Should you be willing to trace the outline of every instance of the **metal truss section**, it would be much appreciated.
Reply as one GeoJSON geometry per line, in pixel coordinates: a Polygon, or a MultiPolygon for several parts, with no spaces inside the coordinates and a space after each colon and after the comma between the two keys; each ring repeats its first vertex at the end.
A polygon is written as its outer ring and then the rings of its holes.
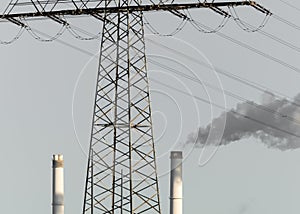
{"type": "Polygon", "coordinates": [[[24,0],[13,0],[8,6],[2,15],[0,15],[0,19],[10,20],[17,18],[27,19],[44,18],[52,18],[59,19],[65,16],[95,15],[96,14],[113,13],[128,12],[130,13],[140,11],[168,11],[183,10],[197,8],[207,8],[212,10],[221,15],[228,15],[222,8],[244,6],[251,6],[257,10],[267,15],[271,15],[271,12],[254,1],[247,1],[205,2],[207,1],[201,2],[197,1],[188,3],[184,1],[176,3],[163,3],[160,1],[147,0],[143,2],[135,0],[125,5],[120,6],[116,0],[105,1],[101,0],[39,0],[32,1],[24,0]]]}
{"type": "MultiPolygon", "coordinates": [[[[97,87],[90,148],[83,213],[95,213],[132,214],[147,213],[151,214],[160,213],[159,195],[156,168],[154,143],[152,135],[152,127],[148,80],[146,69],[145,47],[142,12],[121,12],[105,14],[104,19],[97,87]]],[[[122,1],[120,7],[126,5],[128,1],[122,1]]]]}
{"type": "MultiPolygon", "coordinates": [[[[89,9],[103,7],[105,4],[103,0],[12,0],[9,4],[4,14],[21,13],[31,12],[38,13],[42,13],[54,11],[75,10],[89,9]]],[[[117,6],[116,2],[113,6],[117,6]]],[[[111,1],[114,2],[116,1],[111,1]]]]}

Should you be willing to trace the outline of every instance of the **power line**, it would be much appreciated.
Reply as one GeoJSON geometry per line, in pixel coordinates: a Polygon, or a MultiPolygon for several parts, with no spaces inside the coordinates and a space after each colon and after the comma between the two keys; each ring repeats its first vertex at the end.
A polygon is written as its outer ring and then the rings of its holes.
{"type": "MultiPolygon", "coordinates": [[[[217,69],[216,71],[221,74],[230,78],[243,84],[245,84],[249,86],[262,92],[269,91],[274,91],[274,90],[264,87],[261,86],[256,83],[250,81],[242,78],[236,75],[217,69]]],[[[174,51],[173,49],[166,46],[162,44],[159,44],[160,48],[161,47],[166,48],[169,50],[171,50],[177,54],[183,55],[185,57],[206,67],[211,69],[211,68],[208,64],[200,63],[199,60],[195,59],[184,54],[180,52],[174,51]]],[[[75,28],[85,34],[92,37],[94,35],[80,28],[73,25],[69,25],[69,28],[75,28]]],[[[281,95],[290,99],[289,101],[290,103],[299,107],[300,107],[300,104],[296,103],[291,98],[286,95],[281,94],[281,95]]],[[[150,39],[147,39],[150,41],[155,44],[158,44],[158,43],[150,39]]],[[[82,52],[86,52],[85,50],[81,49],[80,51],[82,52]]],[[[276,94],[280,94],[280,92],[276,91],[275,92],[276,94]]],[[[88,54],[92,56],[94,54],[89,53],[88,54]]],[[[60,40],[59,42],[61,43],[64,41],[60,40]]],[[[39,34],[42,34],[42,32],[39,32],[39,34]]],[[[37,30],[35,29],[34,29],[35,31],[37,30]]],[[[70,46],[70,45],[71,44],[67,45],[70,46]]]]}
{"type": "MultiPolygon", "coordinates": [[[[148,61],[158,66],[176,74],[182,77],[192,81],[198,84],[205,86],[214,90],[220,93],[223,93],[233,98],[246,103],[247,104],[256,108],[270,113],[286,119],[299,125],[300,125],[300,121],[286,114],[284,114],[266,106],[260,105],[257,104],[234,93],[229,91],[228,90],[217,87],[209,83],[190,76],[186,74],[168,66],[154,60],[148,58],[148,61]]],[[[183,65],[185,69],[189,69],[187,67],[183,65]]]]}
{"type": "MultiPolygon", "coordinates": [[[[239,46],[247,49],[263,57],[275,62],[300,74],[300,68],[299,68],[288,63],[273,56],[262,51],[247,44],[225,34],[221,32],[215,32],[215,34],[239,46]]],[[[195,29],[199,30],[195,24],[195,23],[203,28],[210,30],[213,30],[210,27],[203,24],[198,21],[192,20],[190,20],[190,21],[195,28],[195,29]]],[[[189,13],[188,10],[187,13],[189,13]]]]}
{"type": "MultiPolygon", "coordinates": [[[[84,49],[78,47],[62,40],[58,38],[57,38],[53,41],[55,41],[63,45],[67,46],[84,54],[90,56],[94,56],[96,55],[84,49]]],[[[46,37],[51,38],[52,36],[37,29],[31,27],[31,31],[32,30],[46,37]]]]}
{"type": "Polygon", "coordinates": [[[151,81],[155,82],[168,88],[178,92],[182,94],[184,94],[194,98],[197,100],[198,100],[209,105],[211,105],[218,108],[222,110],[226,110],[227,112],[231,112],[244,118],[250,120],[259,124],[273,129],[287,134],[295,137],[300,138],[300,135],[298,135],[292,132],[287,131],[272,125],[259,120],[248,116],[244,114],[238,112],[232,109],[226,109],[226,108],[215,103],[213,103],[207,100],[197,96],[191,94],[181,90],[177,88],[166,84],[158,80],[152,79],[151,81]]]}
{"type": "MultiPolygon", "coordinates": [[[[256,53],[276,62],[295,71],[299,73],[300,69],[279,59],[274,57],[259,50],[251,46],[237,40],[224,34],[218,32],[220,28],[224,27],[227,21],[229,16],[225,17],[222,23],[215,29],[213,29],[200,23],[196,21],[192,18],[190,13],[188,12],[190,19],[189,20],[196,29],[202,32],[209,33],[220,33],[218,35],[238,45],[248,49],[256,53]],[[209,29],[206,31],[203,29],[209,29]]],[[[77,32],[72,29],[76,27],[68,24],[64,25],[55,36],[47,39],[43,39],[38,35],[30,28],[28,23],[26,29],[35,39],[42,41],[52,41],[56,39],[64,33],[66,28],[75,38],[83,40],[91,40],[98,39],[100,35],[100,32],[97,34],[90,37],[83,37],[76,33],[77,32]]],[[[261,30],[264,25],[263,23],[259,27],[260,30],[258,32],[265,36],[286,46],[300,53],[300,48],[290,43],[271,34],[261,30]]],[[[161,36],[171,36],[181,31],[188,21],[184,18],[179,25],[172,33],[163,35],[161,36]]],[[[151,22],[146,21],[146,27],[154,34],[162,35],[149,23],[151,22]]],[[[246,28],[251,27],[251,30],[254,31],[252,25],[241,20],[238,17],[233,19],[237,22],[237,19],[242,25],[247,25],[246,28]]],[[[2,42],[2,44],[9,44],[18,39],[20,35],[17,35],[12,41],[8,42],[2,42]]],[[[75,28],[85,34],[88,32],[79,28],[75,28]]],[[[278,17],[274,15],[277,19],[283,21],[283,19],[278,17]]],[[[285,20],[285,23],[289,23],[290,25],[293,23],[290,23],[285,20]]],[[[238,14],[235,12],[236,16],[238,14]]],[[[262,22],[265,23],[265,21],[262,22]]],[[[270,16],[265,16],[268,17],[270,16]]],[[[296,25],[291,25],[294,26],[296,25]]]]}
{"type": "MultiPolygon", "coordinates": [[[[271,126],[255,119],[231,110],[234,113],[249,119],[277,130],[280,131],[290,134],[297,137],[300,137],[300,136],[293,134],[295,133],[288,132],[284,130],[280,129],[276,127],[271,126]]],[[[70,43],[63,42],[60,40],[56,40],[61,43],[77,50],[90,56],[93,56],[93,54],[89,52],[72,45],[68,44],[70,43]]],[[[282,115],[282,114],[271,109],[266,108],[262,109],[274,114],[278,114],[283,117],[285,117],[290,120],[298,123],[298,121],[295,121],[294,118],[291,118],[286,115],[282,115]]],[[[228,95],[235,98],[242,100],[250,104],[250,103],[250,101],[239,96],[234,94],[231,92],[225,90],[224,92],[228,95]]],[[[222,106],[212,103],[204,99],[194,96],[192,96],[206,103],[211,104],[219,108],[224,109],[222,106]]],[[[195,81],[195,78],[193,78],[180,72],[179,74],[177,71],[177,74],[189,79],[195,81]]],[[[175,88],[167,85],[160,82],[160,84],[168,87],[174,90],[175,89],[180,92],[183,93],[188,94],[175,88]]],[[[38,31],[38,33],[48,37],[52,37],[40,31],[38,31]]],[[[210,87],[214,89],[218,89],[207,83],[204,83],[205,85],[210,87]]],[[[165,67],[163,68],[168,68],[169,71],[170,69],[171,68],[163,66],[165,67]]],[[[251,102],[252,103],[251,106],[255,104],[251,102]]],[[[155,63],[153,60],[152,63],[155,63]]],[[[259,106],[257,105],[256,105],[257,108],[259,106]]],[[[158,82],[160,81],[156,81],[154,82],[158,82]]],[[[37,31],[36,29],[33,30],[37,31]]],[[[198,83],[200,82],[198,81],[197,81],[198,83]]]]}
{"type": "Polygon", "coordinates": [[[300,103],[300,100],[296,99],[293,101],[293,98],[292,98],[287,95],[283,94],[280,92],[273,89],[268,88],[259,84],[249,80],[241,77],[237,75],[224,70],[217,67],[212,68],[209,64],[205,63],[194,57],[181,52],[174,49],[163,44],[148,38],[147,39],[147,40],[158,47],[162,48],[166,50],[189,60],[197,64],[206,68],[214,71],[233,80],[241,83],[261,92],[265,93],[266,92],[274,92],[274,96],[278,98],[280,98],[284,97],[288,99],[287,101],[293,105],[300,107],[300,103]],[[295,102],[296,101],[298,101],[299,103],[295,102]]]}
{"type": "Polygon", "coordinates": [[[22,35],[25,29],[24,27],[20,27],[19,31],[17,32],[16,36],[15,36],[11,39],[6,41],[0,40],[0,45],[9,45],[18,40],[22,35]]]}
{"type": "MultiPolygon", "coordinates": [[[[278,42],[299,52],[300,48],[277,37],[264,31],[260,31],[260,33],[278,42]]],[[[224,18],[220,25],[215,29],[210,29],[210,31],[206,31],[202,28],[200,29],[198,22],[194,22],[194,21],[190,14],[189,15],[194,27],[196,23],[196,28],[202,32],[209,33],[216,32],[221,29],[220,28],[224,27],[227,21],[230,16],[224,16],[224,18]]],[[[72,27],[68,25],[66,21],[66,28],[75,38],[83,40],[89,40],[98,39],[100,35],[100,31],[99,33],[88,38],[87,37],[83,37],[78,34],[73,30],[74,26],[72,27]]],[[[232,8],[234,10],[235,14],[238,17],[234,18],[233,18],[237,23],[241,23],[247,31],[255,31],[260,29],[264,26],[266,22],[266,18],[264,20],[260,26],[257,29],[253,30],[253,26],[241,20],[240,19],[237,15],[236,11],[232,8]],[[246,24],[252,28],[250,29],[244,25],[246,24]]],[[[27,28],[28,32],[35,38],[39,40],[51,41],[55,39],[59,36],[61,36],[64,31],[63,28],[54,36],[49,39],[43,39],[41,38],[37,35],[29,28],[27,28]]],[[[181,31],[187,22],[187,20],[186,19],[182,19],[182,21],[176,29],[171,33],[163,35],[161,36],[171,36],[181,31]]],[[[145,24],[146,24],[150,31],[154,34],[162,35],[146,20],[145,24]]],[[[271,17],[268,14],[264,17],[271,17]]],[[[285,22],[291,24],[291,23],[285,21],[285,22]]],[[[276,18],[279,19],[278,15],[276,18]]],[[[282,17],[280,20],[283,21],[282,17]]],[[[27,26],[29,27],[28,23],[27,26]]],[[[24,21],[26,21],[25,18],[24,21]]],[[[79,30],[78,27],[77,30],[79,30]]]]}
{"type": "MultiPolygon", "coordinates": [[[[264,93],[264,92],[269,91],[275,92],[274,96],[275,96],[279,98],[282,98],[276,94],[281,94],[281,96],[283,96],[289,99],[290,100],[286,100],[293,105],[300,107],[300,104],[296,103],[295,100],[293,102],[293,98],[290,97],[272,89],[264,87],[258,84],[242,78],[236,75],[224,71],[220,69],[216,69],[216,72],[241,83],[249,86],[264,93]]],[[[188,56],[183,53],[179,52],[160,43],[155,42],[154,40],[148,39],[151,43],[157,44],[161,47],[166,48],[166,49],[181,55],[188,59],[193,61],[207,68],[212,69],[209,65],[201,62],[199,60],[192,57],[188,56]]],[[[76,27],[77,29],[82,31],[84,34],[88,34],[90,37],[92,34],[80,28],[76,27]]],[[[240,100],[245,102],[244,98],[235,96],[235,98],[240,100]]],[[[38,33],[48,37],[50,36],[39,31],[38,33]]],[[[81,49],[79,50],[82,52],[86,52],[85,50],[81,49]]],[[[88,55],[93,56],[93,54],[92,53],[88,53],[88,55]]],[[[62,43],[66,43],[61,40],[58,42],[62,43]]],[[[75,46],[75,49],[79,48],[75,46]]],[[[230,95],[234,96],[233,94],[230,95]]],[[[70,44],[67,45],[70,46],[70,44]]],[[[230,94],[230,92],[227,93],[230,94]]]]}
{"type": "MultiPolygon", "coordinates": [[[[189,20],[184,17],[180,17],[185,24],[184,23],[183,27],[178,27],[172,32],[174,33],[166,34],[162,34],[158,31],[153,26],[146,18],[147,17],[144,17],[146,21],[145,24],[146,28],[152,33],[155,35],[164,36],[173,36],[181,31],[188,21],[189,20]]],[[[224,28],[227,23],[229,19],[229,16],[223,16],[223,18],[222,20],[217,27],[216,27],[211,30],[209,30],[201,29],[202,34],[203,33],[214,33],[221,30],[223,28],[224,28]]]]}
{"type": "Polygon", "coordinates": [[[287,25],[288,25],[293,28],[297,30],[300,30],[300,26],[293,23],[292,22],[285,19],[275,14],[274,13],[274,18],[279,21],[287,25]]]}
{"type": "MultiPolygon", "coordinates": [[[[228,72],[223,71],[220,69],[216,69],[216,73],[217,72],[225,76],[241,83],[249,86],[264,93],[264,92],[269,91],[275,92],[275,94],[274,95],[280,98],[282,97],[275,95],[278,94],[282,94],[280,95],[290,99],[287,101],[293,105],[300,107],[300,104],[296,103],[294,99],[292,98],[279,92],[269,88],[264,87],[258,84],[242,78],[236,75],[232,74],[228,72]]],[[[184,54],[180,52],[175,51],[175,53],[180,53],[180,55],[184,55],[186,57],[199,64],[206,67],[207,68],[212,69],[208,64],[200,63],[199,60],[188,57],[184,54]]],[[[89,36],[93,36],[91,33],[73,25],[69,25],[70,29],[74,27],[79,30],[85,34],[89,36]]],[[[174,52],[172,49],[162,44],[159,44],[160,47],[163,47],[173,51],[174,52]]],[[[156,42],[150,39],[148,40],[155,44],[156,42]]],[[[85,52],[85,50],[81,49],[81,52],[85,52]]],[[[61,39],[60,43],[64,42],[61,39]]],[[[89,55],[93,55],[94,54],[88,53],[89,55]]]]}
{"type": "Polygon", "coordinates": [[[281,2],[296,10],[300,12],[300,8],[299,8],[292,4],[288,2],[283,0],[278,0],[281,2]]]}
{"type": "MultiPolygon", "coordinates": [[[[237,12],[236,12],[235,8],[230,8],[229,6],[229,11],[231,15],[230,18],[232,18],[241,29],[247,32],[256,32],[264,28],[268,21],[271,16],[271,14],[266,15],[260,24],[256,27],[252,26],[250,27],[244,24],[245,22],[240,19],[237,12]]],[[[273,13],[272,14],[273,16],[273,13]]]]}
{"type": "Polygon", "coordinates": [[[84,37],[78,34],[74,29],[75,29],[80,32],[87,35],[88,32],[82,29],[78,28],[74,27],[76,26],[71,25],[68,23],[67,29],[71,35],[72,35],[77,39],[85,41],[85,40],[87,41],[91,40],[95,40],[99,39],[101,35],[101,31],[96,34],[92,35],[92,34],[88,37],[84,37]]]}
{"type": "MultiPolygon", "coordinates": [[[[232,112],[232,113],[244,118],[252,121],[264,126],[269,127],[273,129],[287,134],[295,137],[300,138],[300,136],[294,133],[290,132],[286,130],[281,129],[275,126],[268,124],[264,122],[248,116],[240,113],[232,109],[226,109],[225,107],[202,98],[183,91],[179,89],[159,81],[160,80],[151,79],[151,81],[156,82],[156,83],[161,85],[178,92],[182,94],[187,95],[196,99],[197,100],[198,100],[209,105],[211,105],[220,109],[223,110],[232,112]]],[[[89,56],[93,56],[95,55],[90,52],[85,50],[77,47],[61,40],[59,38],[55,40],[55,41],[69,47],[78,51],[89,56]]],[[[40,34],[47,37],[51,37],[51,36],[43,32],[37,30],[37,29],[33,29],[36,31],[40,34]]]]}
{"type": "Polygon", "coordinates": [[[158,31],[148,20],[145,15],[144,18],[145,21],[144,22],[146,28],[150,30],[150,32],[151,32],[155,35],[157,35],[165,37],[173,36],[177,34],[181,31],[182,31],[185,26],[186,26],[187,22],[187,20],[183,19],[181,19],[181,21],[176,28],[169,33],[163,34],[158,31]]]}
{"type": "MultiPolygon", "coordinates": [[[[190,76],[171,68],[165,65],[163,65],[153,60],[149,59],[148,60],[148,61],[159,66],[179,75],[183,77],[191,80],[200,84],[206,85],[212,89],[223,92],[227,95],[231,97],[247,103],[248,104],[253,106],[259,109],[264,110],[270,113],[272,113],[281,117],[283,117],[293,122],[300,124],[299,121],[298,121],[291,117],[287,115],[283,115],[283,114],[272,109],[258,105],[244,98],[229,91],[225,90],[224,91],[206,82],[202,82],[190,76]]],[[[91,56],[94,54],[88,53],[91,56]]]]}
{"type": "MultiPolygon", "coordinates": [[[[197,96],[194,96],[177,88],[168,85],[157,80],[151,80],[176,91],[193,97],[205,103],[210,104],[218,108],[223,110],[227,110],[227,109],[220,105],[216,104],[204,99],[197,96]]],[[[236,114],[246,118],[253,121],[269,127],[279,131],[281,131],[294,136],[299,137],[299,136],[292,133],[267,124],[250,117],[242,114],[233,110],[229,110],[236,114]]],[[[56,39],[55,41],[72,48],[85,54],[91,56],[95,56],[92,53],[63,41],[59,39],[56,39]]],[[[164,65],[160,65],[161,67],[165,68],[170,71],[175,72],[180,75],[186,78],[201,84],[201,81],[198,80],[183,73],[164,65]]],[[[278,116],[284,117],[289,120],[299,124],[299,121],[295,120],[292,118],[286,115],[282,115],[281,113],[269,108],[265,108],[262,110],[265,110],[273,114],[280,115],[278,116]]],[[[232,93],[228,91],[224,91],[227,95],[237,99],[241,99],[243,101],[247,102],[247,104],[252,105],[259,108],[258,105],[250,101],[232,93]]],[[[216,90],[221,90],[216,87],[211,85],[211,84],[204,82],[203,81],[203,85],[209,86],[210,87],[216,90]]],[[[47,37],[51,37],[51,36],[36,29],[33,29],[36,31],[40,34],[47,37]]],[[[147,60],[159,66],[159,63],[154,61],[150,59],[147,60]]]]}
{"type": "MultiPolygon", "coordinates": [[[[300,30],[300,26],[288,20],[283,18],[278,15],[274,14],[273,17],[277,20],[287,25],[288,25],[293,28],[297,30],[300,30]]],[[[279,1],[293,9],[297,11],[298,12],[300,12],[300,8],[299,8],[292,4],[287,2],[288,1],[279,0],[279,1]]]]}
{"type": "MultiPolygon", "coordinates": [[[[224,34],[225,33],[218,32],[214,32],[218,35],[238,45],[248,49],[256,53],[276,62],[297,72],[298,73],[300,72],[299,68],[292,65],[272,56],[253,47],[224,34]]],[[[271,34],[264,31],[259,27],[258,32],[272,39],[273,40],[278,42],[298,52],[300,52],[300,48],[297,46],[290,43],[271,34]]],[[[285,21],[285,22],[292,26],[297,27],[300,31],[300,27],[286,20],[285,21]]],[[[213,29],[198,22],[196,23],[198,23],[205,28],[210,30],[213,29]]],[[[243,24],[247,24],[249,26],[253,29],[255,27],[239,19],[243,24]]],[[[290,101],[291,103],[300,107],[300,104],[293,102],[295,101],[290,101]]],[[[254,86],[254,88],[258,89],[258,88],[252,84],[251,83],[252,88],[254,86]]],[[[278,19],[278,16],[274,14],[271,15],[277,17],[278,19]]],[[[281,94],[280,92],[276,92],[277,94],[281,94]]],[[[262,23],[261,27],[265,26],[262,23]]],[[[285,95],[283,96],[287,97],[289,96],[285,95]]],[[[264,89],[271,90],[267,88],[266,88],[264,89]]],[[[250,82],[246,80],[246,82],[248,82],[249,83],[250,82]]],[[[280,19],[284,20],[283,18],[280,19]]],[[[234,78],[234,79],[238,80],[235,78],[234,78]]],[[[242,82],[245,83],[245,81],[242,82]]],[[[247,84],[247,85],[251,86],[248,84],[247,84]]]]}
{"type": "MultiPolygon", "coordinates": [[[[233,16],[232,17],[237,24],[238,22],[238,26],[239,26],[244,30],[247,32],[256,32],[261,34],[281,44],[298,52],[300,52],[300,47],[297,46],[278,37],[263,30],[261,29],[263,28],[265,24],[262,24],[258,27],[256,27],[244,21],[239,18],[237,12],[236,12],[233,7],[234,14],[231,12],[233,16]]],[[[276,16],[273,12],[272,16],[276,16]]],[[[300,31],[300,26],[299,29],[300,31]]]]}
{"type": "Polygon", "coordinates": [[[25,28],[30,35],[35,39],[42,42],[51,42],[57,39],[61,36],[62,36],[66,29],[66,26],[64,25],[61,26],[59,30],[54,36],[47,38],[48,39],[43,38],[35,32],[37,30],[34,30],[29,26],[27,22],[25,22],[25,20],[23,21],[26,23],[26,27],[25,28]]]}

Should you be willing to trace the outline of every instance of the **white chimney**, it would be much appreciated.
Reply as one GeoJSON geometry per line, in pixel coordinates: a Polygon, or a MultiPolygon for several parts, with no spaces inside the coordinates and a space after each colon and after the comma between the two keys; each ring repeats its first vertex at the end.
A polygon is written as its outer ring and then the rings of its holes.
{"type": "Polygon", "coordinates": [[[183,156],[181,151],[172,151],[170,156],[171,162],[170,184],[170,214],[182,214],[182,197],[183,193],[182,186],[182,160],[183,156]]]}
{"type": "Polygon", "coordinates": [[[53,155],[52,166],[52,192],[52,214],[64,214],[64,176],[63,167],[64,163],[63,159],[63,155],[53,155]]]}

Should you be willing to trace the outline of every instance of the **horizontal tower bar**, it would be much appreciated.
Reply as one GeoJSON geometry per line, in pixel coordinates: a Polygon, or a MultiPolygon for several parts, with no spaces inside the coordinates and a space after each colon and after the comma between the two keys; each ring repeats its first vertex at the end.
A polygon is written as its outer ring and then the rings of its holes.
{"type": "Polygon", "coordinates": [[[253,1],[238,1],[236,2],[221,2],[209,3],[205,2],[203,3],[199,2],[195,3],[168,4],[161,4],[143,5],[123,7],[107,7],[91,8],[79,9],[61,10],[57,10],[39,12],[17,13],[13,13],[0,15],[0,19],[4,19],[9,20],[16,18],[25,18],[44,17],[48,17],[70,15],[72,16],[77,15],[89,15],[105,13],[112,13],[127,12],[131,13],[137,11],[165,11],[180,10],[198,8],[212,8],[227,7],[248,6],[252,6],[258,10],[266,14],[271,14],[271,12],[260,5],[253,1]]]}

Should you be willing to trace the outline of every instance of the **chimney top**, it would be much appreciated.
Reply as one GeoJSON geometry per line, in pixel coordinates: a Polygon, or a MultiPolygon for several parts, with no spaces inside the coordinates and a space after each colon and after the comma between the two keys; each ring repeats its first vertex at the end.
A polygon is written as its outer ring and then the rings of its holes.
{"type": "Polygon", "coordinates": [[[170,158],[171,159],[182,159],[183,158],[182,151],[171,151],[170,158]]]}
{"type": "Polygon", "coordinates": [[[56,154],[58,155],[53,155],[53,160],[60,161],[64,160],[63,159],[63,155],[61,154],[56,154]]]}
{"type": "Polygon", "coordinates": [[[59,154],[57,155],[53,155],[52,163],[52,167],[55,168],[63,168],[64,163],[63,156],[64,155],[59,154]]]}

